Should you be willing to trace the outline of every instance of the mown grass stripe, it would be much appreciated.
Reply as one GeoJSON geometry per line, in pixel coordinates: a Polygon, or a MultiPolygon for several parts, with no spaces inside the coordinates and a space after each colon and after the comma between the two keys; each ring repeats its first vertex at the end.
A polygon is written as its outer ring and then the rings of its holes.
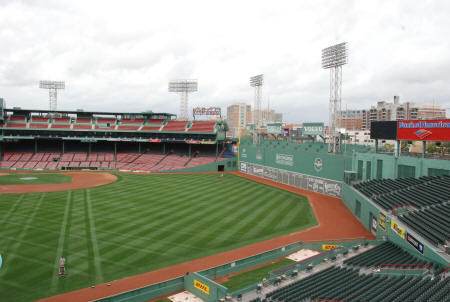
{"type": "Polygon", "coordinates": [[[91,242],[90,247],[92,251],[93,260],[95,268],[95,282],[98,284],[104,281],[101,263],[101,259],[98,246],[96,234],[95,224],[92,211],[90,195],[90,189],[85,189],[85,201],[87,209],[87,213],[89,222],[89,228],[88,228],[90,235],[89,237],[91,242]]]}
{"type": "Polygon", "coordinates": [[[46,193],[41,193],[39,200],[35,206],[33,207],[33,211],[29,217],[22,230],[17,240],[11,247],[6,249],[4,253],[8,255],[4,261],[4,266],[2,270],[0,270],[0,277],[6,275],[9,269],[13,264],[19,250],[22,244],[24,238],[27,234],[29,227],[32,223],[33,219],[42,203],[42,202],[45,197],[46,193]]]}
{"type": "MultiPolygon", "coordinates": [[[[58,241],[58,248],[57,248],[54,266],[56,268],[60,267],[59,266],[59,261],[63,254],[64,240],[65,242],[68,221],[69,215],[69,211],[71,207],[71,199],[72,191],[68,191],[67,195],[66,206],[65,208],[63,220],[61,226],[60,235],[58,241]]],[[[52,281],[51,283],[50,290],[51,292],[55,292],[57,287],[58,277],[58,276],[55,271],[52,277],[52,281]]],[[[67,261],[67,257],[66,255],[66,259],[67,261]]]]}

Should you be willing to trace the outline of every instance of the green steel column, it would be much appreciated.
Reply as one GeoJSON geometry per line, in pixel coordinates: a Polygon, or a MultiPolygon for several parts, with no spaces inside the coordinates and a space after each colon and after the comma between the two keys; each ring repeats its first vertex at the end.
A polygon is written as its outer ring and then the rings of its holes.
{"type": "Polygon", "coordinates": [[[139,141],[138,146],[138,151],[140,155],[141,152],[141,144],[139,141]]]}
{"type": "Polygon", "coordinates": [[[188,150],[189,154],[188,152],[190,158],[191,154],[191,144],[189,144],[189,152],[188,150]]]}
{"type": "Polygon", "coordinates": [[[116,161],[117,155],[117,142],[114,142],[114,158],[116,161]]]}
{"type": "Polygon", "coordinates": [[[400,157],[401,153],[401,141],[397,140],[397,152],[396,157],[400,157]]]}
{"type": "Polygon", "coordinates": [[[62,142],[62,154],[66,153],[65,152],[65,148],[64,139],[62,142]]]}
{"type": "Polygon", "coordinates": [[[426,150],[426,141],[423,141],[422,154],[422,158],[425,158],[426,150]]]}
{"type": "Polygon", "coordinates": [[[378,139],[375,139],[375,153],[378,153],[378,139]]]}
{"type": "Polygon", "coordinates": [[[35,142],[34,146],[35,144],[34,151],[36,154],[37,152],[37,141],[35,138],[34,142],[35,142]]]}
{"type": "Polygon", "coordinates": [[[90,156],[91,152],[91,142],[89,142],[88,145],[88,153],[90,156]]]}
{"type": "Polygon", "coordinates": [[[161,153],[165,154],[165,143],[163,143],[163,152],[161,153]]]}
{"type": "Polygon", "coordinates": [[[218,155],[218,144],[216,141],[216,159],[218,155]]]}

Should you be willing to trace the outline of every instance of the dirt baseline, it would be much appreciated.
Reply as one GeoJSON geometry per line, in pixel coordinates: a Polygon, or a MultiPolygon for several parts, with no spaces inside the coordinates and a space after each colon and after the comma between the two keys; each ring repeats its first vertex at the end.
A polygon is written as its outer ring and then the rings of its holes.
{"type": "Polygon", "coordinates": [[[117,294],[183,276],[188,272],[196,272],[235,261],[300,241],[345,238],[359,238],[364,237],[372,240],[376,238],[366,230],[346,207],[340,199],[286,185],[258,177],[238,172],[227,172],[233,174],[285,190],[306,196],[309,200],[318,221],[319,225],[305,230],[274,238],[232,250],[172,266],[106,283],[97,285],[93,288],[86,288],[46,298],[38,301],[52,302],[61,301],[69,302],[82,301],[90,301],[117,294]]]}
{"type": "Polygon", "coordinates": [[[56,184],[41,184],[19,185],[0,185],[0,194],[9,193],[27,193],[46,192],[61,191],[79,189],[94,187],[103,185],[111,183],[117,180],[116,176],[109,173],[90,173],[79,172],[75,173],[62,173],[65,175],[72,176],[72,182],[56,184]]]}

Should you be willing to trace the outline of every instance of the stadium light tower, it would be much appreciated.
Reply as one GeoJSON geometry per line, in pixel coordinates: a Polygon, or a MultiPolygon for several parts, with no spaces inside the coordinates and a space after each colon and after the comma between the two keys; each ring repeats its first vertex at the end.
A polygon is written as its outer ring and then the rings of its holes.
{"type": "Polygon", "coordinates": [[[260,75],[254,76],[250,78],[250,86],[255,88],[254,101],[254,111],[253,118],[254,128],[253,143],[256,145],[260,144],[259,143],[259,135],[258,131],[261,127],[262,118],[261,115],[262,115],[261,108],[262,88],[264,81],[264,76],[265,75],[261,74],[260,75]]]}
{"type": "Polygon", "coordinates": [[[326,48],[322,50],[322,68],[326,69],[330,69],[330,89],[329,112],[329,128],[331,140],[329,151],[335,153],[340,151],[340,137],[338,131],[339,123],[339,119],[341,112],[341,103],[342,81],[342,66],[347,64],[348,53],[347,55],[348,47],[346,41],[326,48]]]}
{"type": "Polygon", "coordinates": [[[65,82],[63,81],[53,81],[41,80],[39,84],[39,88],[46,89],[50,90],[49,91],[49,110],[52,111],[56,111],[57,109],[57,90],[60,89],[65,89],[65,82]]]}
{"type": "Polygon", "coordinates": [[[180,114],[179,119],[184,120],[188,120],[188,92],[194,92],[198,91],[198,81],[195,79],[183,79],[181,80],[173,80],[169,82],[168,91],[171,92],[175,92],[180,93],[181,97],[180,106],[180,114]]]}

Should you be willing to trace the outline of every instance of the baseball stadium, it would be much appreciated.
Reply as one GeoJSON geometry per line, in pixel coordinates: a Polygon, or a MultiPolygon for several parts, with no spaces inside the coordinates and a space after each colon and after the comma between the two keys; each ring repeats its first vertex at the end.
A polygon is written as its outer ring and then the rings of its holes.
{"type": "Polygon", "coordinates": [[[359,145],[341,145],[337,152],[330,152],[329,144],[316,138],[323,135],[323,125],[304,132],[302,140],[288,141],[280,134],[266,134],[255,140],[256,133],[243,135],[238,140],[227,138],[228,127],[226,121],[180,120],[170,113],[58,111],[9,108],[2,99],[0,106],[0,297],[1,301],[262,301],[450,301],[450,201],[450,161],[443,157],[430,157],[426,152],[413,156],[396,151],[389,153],[378,150],[378,140],[394,140],[398,146],[405,141],[450,141],[450,120],[373,122],[370,135],[377,143],[375,148],[359,145]]]}

